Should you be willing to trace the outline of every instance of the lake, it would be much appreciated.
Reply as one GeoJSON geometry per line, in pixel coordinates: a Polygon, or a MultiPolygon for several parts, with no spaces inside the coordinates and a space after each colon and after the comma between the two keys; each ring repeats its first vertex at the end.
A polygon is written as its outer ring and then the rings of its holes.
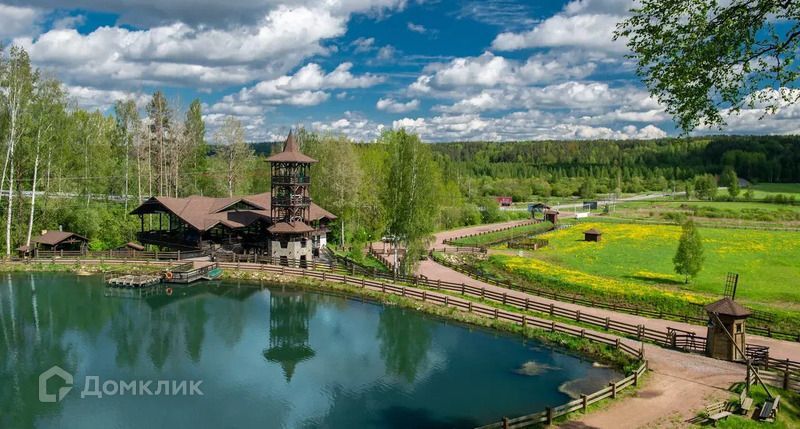
{"type": "Polygon", "coordinates": [[[199,283],[189,287],[175,288],[171,297],[161,292],[145,298],[108,296],[101,276],[80,276],[64,273],[0,273],[0,428],[154,428],[171,427],[212,428],[435,428],[470,427],[533,412],[571,400],[570,395],[592,392],[621,376],[615,371],[595,365],[592,361],[519,337],[447,321],[415,311],[281,285],[227,282],[199,283]],[[40,401],[40,374],[57,365],[72,376],[71,390],[57,397],[71,385],[58,376],[45,381],[47,402],[40,401]],[[168,386],[157,395],[156,386],[168,386]]]}

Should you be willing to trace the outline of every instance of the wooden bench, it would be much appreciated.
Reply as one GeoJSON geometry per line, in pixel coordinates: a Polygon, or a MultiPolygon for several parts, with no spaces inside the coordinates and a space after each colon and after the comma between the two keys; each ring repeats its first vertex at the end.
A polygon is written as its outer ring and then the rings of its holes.
{"type": "Polygon", "coordinates": [[[780,394],[771,400],[767,400],[762,407],[761,411],[759,415],[759,419],[764,421],[771,422],[775,419],[777,412],[779,408],[780,400],[780,394]]]}
{"type": "Polygon", "coordinates": [[[748,414],[752,409],[753,402],[753,398],[747,396],[747,390],[743,389],[740,395],[739,404],[739,409],[742,414],[748,414]]]}
{"type": "Polygon", "coordinates": [[[706,406],[707,420],[711,422],[714,427],[718,421],[725,419],[733,414],[727,410],[727,402],[720,402],[706,406]]]}

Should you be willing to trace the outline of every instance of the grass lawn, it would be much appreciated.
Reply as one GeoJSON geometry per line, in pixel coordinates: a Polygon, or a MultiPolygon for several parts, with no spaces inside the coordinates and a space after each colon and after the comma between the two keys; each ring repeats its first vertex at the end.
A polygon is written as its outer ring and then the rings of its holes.
{"type": "Polygon", "coordinates": [[[506,230],[488,233],[459,239],[452,241],[452,245],[469,246],[483,246],[500,240],[507,239],[523,234],[534,234],[544,232],[550,229],[553,225],[549,222],[543,222],[543,223],[527,225],[516,227],[506,230]]]}
{"type": "Polygon", "coordinates": [[[800,205],[792,205],[739,201],[734,202],[714,201],[642,201],[621,203],[609,216],[616,218],[671,222],[675,222],[682,217],[691,217],[702,225],[726,225],[780,228],[800,228],[800,205]]]}
{"type": "MultiPolygon", "coordinates": [[[[774,395],[781,395],[780,406],[775,423],[763,423],[744,416],[736,415],[730,417],[717,423],[717,427],[725,429],[769,428],[783,429],[796,428],[800,427],[800,396],[796,393],[770,387],[770,392],[774,395]]],[[[750,395],[754,400],[755,406],[760,406],[768,397],[761,386],[755,386],[751,386],[750,395]]]]}
{"type": "Polygon", "coordinates": [[[784,194],[786,195],[795,194],[796,197],[800,197],[800,183],[762,183],[753,185],[752,186],[756,198],[762,198],[767,195],[784,194]]]}
{"type": "Polygon", "coordinates": [[[800,318],[800,290],[797,286],[800,273],[800,232],[788,232],[711,228],[700,228],[706,260],[700,275],[686,286],[683,277],[674,273],[672,259],[676,251],[682,228],[676,225],[649,225],[592,221],[580,223],[570,228],[543,234],[542,238],[550,239],[550,245],[526,256],[494,255],[490,257],[489,265],[535,281],[560,285],[582,294],[622,300],[667,310],[685,308],[687,303],[707,303],[721,296],[727,271],[738,272],[740,277],[737,299],[749,305],[788,317],[791,309],[794,317],[800,318]],[[604,233],[600,243],[584,242],[582,231],[595,227],[604,233]]]}

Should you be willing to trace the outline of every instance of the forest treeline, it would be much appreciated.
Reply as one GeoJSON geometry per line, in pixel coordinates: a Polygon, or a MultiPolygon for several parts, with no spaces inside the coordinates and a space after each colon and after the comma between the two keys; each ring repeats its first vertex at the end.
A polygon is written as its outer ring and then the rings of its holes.
{"type": "MultiPolygon", "coordinates": [[[[357,143],[343,136],[321,135],[301,129],[297,133],[304,151],[321,161],[312,168],[312,198],[340,217],[331,230],[332,242],[345,242],[353,247],[389,236],[405,242],[412,252],[422,250],[425,237],[433,230],[526,216],[525,212],[500,211],[494,197],[509,194],[517,201],[577,197],[590,198],[599,193],[656,190],[687,190],[706,198],[717,183],[743,177],[753,181],[800,182],[800,147],[797,137],[715,137],[637,141],[480,142],[423,144],[418,136],[398,130],[384,132],[374,143],[357,143]]],[[[89,111],[73,104],[61,83],[35,69],[24,49],[12,47],[0,53],[0,156],[3,164],[0,179],[0,246],[6,256],[28,243],[40,230],[61,228],[88,236],[94,249],[112,248],[135,238],[139,220],[127,213],[151,195],[181,197],[189,195],[226,196],[269,191],[269,170],[265,158],[281,148],[281,142],[247,143],[244,125],[233,117],[224,118],[214,130],[208,131],[199,99],[185,106],[157,91],[146,100],[120,100],[108,111],[89,111]]]]}
{"type": "Polygon", "coordinates": [[[755,182],[800,182],[800,136],[713,136],[636,141],[555,141],[533,142],[463,142],[435,144],[433,150],[447,160],[446,167],[450,173],[476,183],[481,193],[511,195],[516,200],[527,200],[532,195],[565,197],[581,194],[581,186],[589,187],[590,193],[634,192],[668,190],[685,190],[685,184],[702,175],[720,175],[726,167],[733,169],[739,177],[755,182]]]}

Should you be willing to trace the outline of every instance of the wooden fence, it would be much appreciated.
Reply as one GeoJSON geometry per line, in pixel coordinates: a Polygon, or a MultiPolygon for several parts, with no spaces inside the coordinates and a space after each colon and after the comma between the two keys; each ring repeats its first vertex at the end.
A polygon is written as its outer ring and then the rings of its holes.
{"type": "Polygon", "coordinates": [[[209,254],[202,251],[140,251],[131,249],[119,250],[91,251],[68,251],[62,250],[48,251],[36,249],[32,259],[46,259],[63,258],[76,259],[80,258],[101,259],[120,259],[143,260],[179,260],[205,256],[209,254]]]}
{"type": "MultiPolygon", "coordinates": [[[[536,219],[519,223],[511,226],[470,234],[455,237],[444,241],[444,244],[453,245],[460,245],[455,242],[463,239],[482,236],[510,230],[525,226],[542,223],[542,220],[536,219]]],[[[493,242],[486,243],[485,246],[491,245],[507,241],[518,237],[530,235],[530,233],[524,233],[500,239],[493,242]]],[[[484,246],[475,246],[479,248],[484,246]]]]}
{"type": "MultiPolygon", "coordinates": [[[[522,287],[511,282],[490,277],[475,269],[461,265],[453,264],[443,259],[439,258],[437,262],[454,270],[488,284],[514,290],[519,290],[534,295],[559,301],[632,314],[646,317],[679,321],[701,325],[705,325],[708,320],[702,306],[697,306],[696,315],[671,313],[660,310],[655,310],[634,306],[592,300],[576,294],[570,295],[555,292],[551,290],[529,286],[522,287]]],[[[800,332],[789,333],[773,330],[769,325],[762,327],[748,324],[747,330],[753,334],[794,341],[800,341],[800,332]]]]}
{"type": "Polygon", "coordinates": [[[583,395],[579,398],[558,406],[552,407],[548,407],[543,411],[511,419],[505,418],[502,421],[480,427],[479,429],[507,429],[524,428],[544,424],[548,425],[552,424],[555,419],[577,411],[587,412],[588,406],[605,399],[610,398],[614,399],[621,391],[631,386],[637,386],[640,378],[647,369],[647,361],[643,361],[641,365],[632,374],[625,378],[616,382],[611,382],[608,387],[587,395],[583,395]]]}
{"type": "MultiPolygon", "coordinates": [[[[573,310],[551,303],[544,303],[528,298],[522,298],[481,287],[420,277],[409,277],[387,273],[374,273],[353,264],[349,266],[335,262],[323,263],[312,262],[303,267],[300,261],[287,261],[291,266],[278,266],[257,262],[219,262],[220,268],[277,273],[287,275],[296,275],[370,287],[386,293],[394,293],[424,300],[431,296],[437,296],[432,300],[473,312],[525,325],[529,324],[554,331],[578,335],[598,341],[593,334],[585,330],[551,320],[544,320],[503,310],[467,300],[462,300],[453,295],[469,296],[513,307],[520,310],[537,312],[598,328],[602,330],[618,332],[641,341],[647,340],[664,347],[699,353],[705,352],[706,338],[693,332],[672,328],[662,331],[619,321],[606,317],[601,317],[583,313],[579,310],[573,310]],[[439,291],[451,294],[438,294],[439,291]],[[419,288],[432,289],[427,291],[419,288]]],[[[762,350],[760,361],[753,363],[765,371],[780,373],[773,378],[789,379],[789,387],[797,387],[800,380],[800,362],[774,359],[762,350]]],[[[642,355],[642,351],[617,340],[614,345],[628,353],[642,355]]],[[[132,262],[124,259],[114,260],[100,259],[96,260],[83,259],[83,262],[114,263],[124,264],[132,262]]],[[[76,262],[67,257],[40,261],[66,264],[76,262]]],[[[158,265],[168,265],[168,261],[141,261],[158,265]]]]}

